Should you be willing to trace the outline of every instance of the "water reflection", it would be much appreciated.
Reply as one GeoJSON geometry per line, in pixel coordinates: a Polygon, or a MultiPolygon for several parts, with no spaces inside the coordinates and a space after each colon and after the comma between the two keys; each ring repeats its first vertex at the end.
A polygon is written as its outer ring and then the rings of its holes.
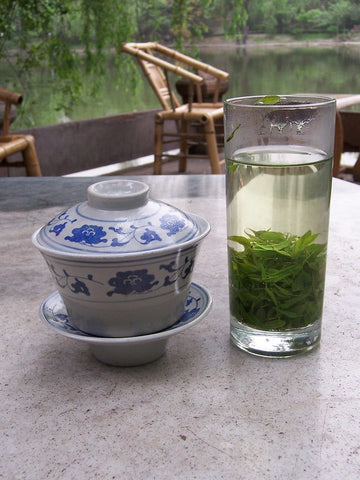
{"type": "Polygon", "coordinates": [[[360,89],[360,80],[358,76],[358,71],[360,64],[360,45],[354,46],[343,45],[338,47],[303,47],[249,48],[245,50],[241,47],[212,52],[208,49],[202,49],[202,59],[230,72],[230,81],[229,96],[233,96],[253,94],[272,94],[302,92],[327,93],[357,93],[360,89]]]}
{"type": "MultiPolygon", "coordinates": [[[[200,47],[199,55],[202,60],[230,72],[230,85],[226,97],[255,94],[272,94],[302,92],[327,93],[360,93],[360,78],[358,74],[360,66],[360,45],[348,45],[321,47],[246,47],[239,45],[215,46],[200,47]]],[[[79,120],[159,107],[158,102],[146,81],[143,78],[141,72],[137,70],[135,81],[137,86],[136,91],[130,91],[116,72],[112,61],[108,62],[109,67],[104,78],[94,78],[84,71],[82,76],[83,92],[79,104],[70,109],[57,109],[62,100],[62,93],[52,78],[51,72],[43,69],[36,71],[26,80],[26,84],[20,82],[16,72],[5,63],[0,66],[0,72],[3,86],[23,92],[25,96],[25,100],[16,123],[16,128],[46,125],[68,120],[79,120]]]]}

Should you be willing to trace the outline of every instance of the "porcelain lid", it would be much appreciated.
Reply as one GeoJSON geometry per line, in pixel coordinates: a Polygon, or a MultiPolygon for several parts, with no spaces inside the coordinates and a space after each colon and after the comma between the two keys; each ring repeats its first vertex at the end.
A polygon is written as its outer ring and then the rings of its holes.
{"type": "Polygon", "coordinates": [[[109,180],[96,183],[88,187],[87,194],[87,201],[71,207],[59,214],[37,232],[36,239],[38,245],[58,252],[91,255],[123,254],[158,250],[170,246],[185,243],[198,235],[199,227],[194,218],[178,209],[163,202],[153,200],[149,198],[149,186],[142,182],[130,180],[109,180]]]}

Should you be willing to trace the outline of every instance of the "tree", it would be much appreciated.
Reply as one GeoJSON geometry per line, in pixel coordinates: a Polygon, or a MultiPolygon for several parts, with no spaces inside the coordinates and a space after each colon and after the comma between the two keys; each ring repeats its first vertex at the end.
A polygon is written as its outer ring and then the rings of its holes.
{"type": "Polygon", "coordinates": [[[63,94],[62,107],[70,108],[77,100],[81,89],[80,70],[84,65],[88,72],[101,77],[107,69],[107,54],[111,51],[115,52],[114,57],[124,89],[128,83],[134,84],[135,67],[133,61],[124,55],[120,55],[121,43],[131,41],[151,41],[156,40],[175,41],[176,48],[182,48],[186,42],[191,44],[194,38],[199,38],[207,28],[205,21],[212,0],[130,0],[3,0],[0,4],[0,60],[10,62],[18,73],[18,78],[22,84],[22,92],[26,91],[26,78],[33,68],[46,64],[51,70],[63,94]]]}
{"type": "Polygon", "coordinates": [[[18,73],[20,81],[34,68],[46,63],[52,70],[54,75],[59,77],[63,91],[71,98],[76,97],[80,87],[78,73],[77,53],[72,51],[65,39],[72,32],[69,20],[71,16],[77,16],[77,7],[69,0],[62,1],[50,0],[39,2],[35,0],[5,0],[0,6],[0,58],[12,64],[18,73]]]}
{"type": "Polygon", "coordinates": [[[172,23],[171,21],[172,37],[175,48],[182,50],[185,44],[192,44],[197,39],[201,39],[203,35],[207,30],[207,25],[206,21],[211,8],[212,0],[173,0],[172,5],[172,23]]]}
{"type": "Polygon", "coordinates": [[[252,29],[270,34],[281,33],[288,33],[291,28],[298,6],[294,1],[288,0],[255,0],[250,4],[249,11],[249,16],[252,29]]]}
{"type": "Polygon", "coordinates": [[[341,32],[351,28],[354,24],[355,21],[360,22],[360,11],[359,6],[352,2],[347,0],[338,0],[338,1],[330,5],[329,8],[330,23],[333,27],[337,35],[341,32]]]}
{"type": "Polygon", "coordinates": [[[305,31],[314,32],[326,32],[329,26],[330,20],[330,16],[328,11],[321,9],[315,8],[317,9],[311,9],[301,13],[296,18],[297,22],[301,24],[301,30],[305,31]]]}
{"type": "Polygon", "coordinates": [[[305,31],[321,31],[344,32],[360,22],[359,0],[251,0],[146,0],[25,0],[1,0],[0,5],[0,60],[11,64],[17,73],[18,81],[22,84],[21,91],[26,94],[26,79],[33,70],[44,65],[51,69],[54,80],[63,97],[58,108],[70,108],[78,99],[82,88],[80,71],[85,67],[88,73],[94,75],[94,92],[97,87],[96,82],[103,78],[108,66],[108,52],[115,52],[113,59],[117,67],[119,81],[124,89],[136,85],[138,72],[134,63],[127,55],[120,54],[121,43],[131,41],[160,41],[174,44],[175,48],[185,50],[205,34],[217,30],[228,38],[245,42],[248,30],[269,33],[289,33],[305,31]]]}
{"type": "Polygon", "coordinates": [[[246,43],[247,33],[248,9],[249,4],[251,0],[227,0],[223,5],[224,31],[227,38],[233,39],[239,42],[242,38],[243,43],[246,43]]]}
{"type": "Polygon", "coordinates": [[[358,0],[303,0],[299,2],[295,0],[252,0],[249,5],[248,13],[249,19],[248,24],[253,31],[272,34],[279,33],[287,33],[289,34],[311,32],[326,33],[338,33],[350,30],[354,25],[360,22],[360,10],[358,0]]]}

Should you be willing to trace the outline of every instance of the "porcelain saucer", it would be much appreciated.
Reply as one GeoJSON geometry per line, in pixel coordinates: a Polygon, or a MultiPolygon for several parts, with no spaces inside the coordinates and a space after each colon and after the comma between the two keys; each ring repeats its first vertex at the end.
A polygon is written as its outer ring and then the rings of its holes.
{"type": "Polygon", "coordinates": [[[164,354],[167,342],[170,337],[181,332],[197,323],[206,316],[212,306],[212,297],[206,288],[196,283],[191,283],[183,316],[171,327],[156,333],[141,336],[114,338],[92,336],[79,330],[72,326],[60,294],[56,291],[43,302],[40,308],[40,318],[56,332],[65,336],[88,343],[93,354],[98,360],[107,364],[119,366],[132,366],[145,364],[154,361],[164,354]]]}

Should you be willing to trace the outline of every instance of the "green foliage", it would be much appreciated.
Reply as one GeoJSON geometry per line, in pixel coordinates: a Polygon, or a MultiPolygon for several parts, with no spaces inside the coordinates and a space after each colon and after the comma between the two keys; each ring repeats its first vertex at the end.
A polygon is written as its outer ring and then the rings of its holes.
{"type": "Polygon", "coordinates": [[[249,13],[249,24],[251,30],[259,30],[265,33],[273,34],[278,33],[287,33],[291,27],[293,22],[293,19],[297,9],[297,2],[286,0],[255,0],[250,4],[249,13]]]}
{"type": "Polygon", "coordinates": [[[354,3],[344,0],[340,0],[333,3],[329,6],[329,17],[330,15],[329,29],[335,29],[337,34],[351,29],[353,25],[360,23],[360,9],[359,4],[354,3]]]}
{"type": "Polygon", "coordinates": [[[249,1],[241,0],[229,0],[223,3],[223,9],[224,27],[225,35],[229,38],[239,41],[243,36],[245,28],[247,24],[248,16],[247,8],[249,1]]]}
{"type": "Polygon", "coordinates": [[[108,69],[108,52],[115,51],[115,67],[119,73],[119,81],[123,89],[136,88],[137,80],[136,65],[128,56],[120,53],[121,43],[131,41],[174,41],[177,48],[182,49],[185,43],[192,43],[195,38],[200,38],[207,29],[206,20],[212,0],[149,0],[145,3],[141,0],[34,0],[3,0],[0,4],[0,60],[8,62],[17,71],[22,93],[26,94],[26,80],[34,69],[46,65],[51,69],[54,81],[57,82],[63,98],[57,108],[69,110],[79,99],[82,86],[80,71],[84,69],[95,78],[93,86],[94,94],[99,88],[99,82],[103,81],[108,69]]]}
{"type": "Polygon", "coordinates": [[[330,22],[330,16],[329,12],[322,9],[312,9],[307,11],[301,12],[297,17],[297,21],[303,26],[303,30],[312,32],[319,31],[326,31],[329,26],[330,22]]]}
{"type": "Polygon", "coordinates": [[[272,34],[279,33],[286,33],[290,34],[308,32],[319,32],[323,33],[332,32],[337,33],[349,30],[360,21],[360,9],[358,0],[329,0],[325,1],[315,0],[304,0],[300,2],[293,0],[254,0],[250,3],[248,12],[249,18],[248,23],[252,31],[272,34]]]}
{"type": "MultiPolygon", "coordinates": [[[[207,34],[220,33],[231,39],[246,41],[247,31],[269,33],[332,32],[343,35],[355,25],[360,23],[360,11],[358,0],[304,0],[300,2],[293,0],[146,0],[27,0],[1,0],[0,5],[0,62],[8,64],[16,73],[16,86],[26,97],[29,78],[34,76],[34,71],[45,67],[51,70],[52,82],[63,95],[57,108],[69,112],[79,100],[83,87],[82,73],[84,69],[93,80],[93,94],[99,91],[101,82],[105,81],[109,65],[108,53],[113,51],[114,67],[118,73],[118,89],[128,90],[137,88],[139,75],[134,61],[128,56],[120,53],[121,43],[131,41],[159,41],[172,44],[176,48],[182,50],[192,48],[195,42],[207,34]]],[[[1,86],[12,88],[10,83],[1,86]]]]}
{"type": "Polygon", "coordinates": [[[315,322],[321,317],[324,288],[326,252],[326,244],[315,243],[317,236],[310,231],[301,236],[269,231],[251,231],[245,236],[233,236],[228,239],[241,247],[241,251],[229,247],[230,286],[230,307],[232,315],[240,321],[254,328],[273,331],[288,330],[305,327],[315,322]]]}
{"type": "Polygon", "coordinates": [[[204,34],[208,31],[208,19],[213,12],[212,7],[215,0],[172,0],[172,13],[171,22],[172,38],[175,48],[179,50],[183,50],[185,45],[191,45],[197,40],[202,39],[204,34]]]}

